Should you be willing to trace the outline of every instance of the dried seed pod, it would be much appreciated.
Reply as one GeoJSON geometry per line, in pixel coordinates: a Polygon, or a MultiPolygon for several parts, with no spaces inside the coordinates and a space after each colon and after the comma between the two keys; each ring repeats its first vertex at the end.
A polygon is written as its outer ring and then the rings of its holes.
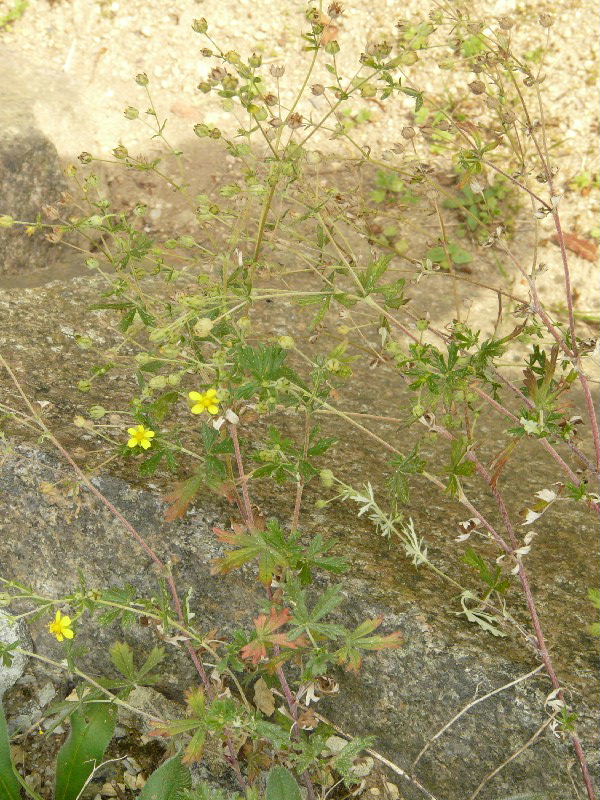
{"type": "Polygon", "coordinates": [[[473,94],[478,95],[485,93],[486,87],[484,83],[480,80],[476,80],[469,83],[469,89],[473,94]]]}

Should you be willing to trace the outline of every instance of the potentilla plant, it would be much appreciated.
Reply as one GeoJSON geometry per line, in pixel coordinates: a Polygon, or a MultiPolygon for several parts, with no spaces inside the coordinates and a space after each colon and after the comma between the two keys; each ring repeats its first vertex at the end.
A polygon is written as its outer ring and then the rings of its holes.
{"type": "MultiPolygon", "coordinates": [[[[333,665],[359,669],[363,651],[400,646],[398,633],[378,633],[382,619],[367,620],[351,631],[329,617],[343,600],[336,582],[316,592],[315,573],[339,574],[346,568],[324,537],[303,535],[302,515],[310,482],[322,513],[340,501],[371,521],[376,532],[398,545],[417,569],[428,569],[457,590],[456,613],[486,636],[519,636],[539,659],[552,684],[546,724],[572,743],[588,798],[596,796],[576,721],[548,648],[527,564],[536,536],[530,526],[557,503],[576,502],[599,514],[600,435],[591,392],[590,359],[594,345],[579,332],[567,247],[559,209],[561,197],[543,105],[544,65],[521,56],[514,20],[506,16],[484,25],[459,6],[436,6],[425,20],[399,20],[393,40],[371,42],[347,79],[340,68],[340,4],[307,7],[304,41],[308,65],[300,87],[285,86],[285,64],[265,64],[259,54],[242,55],[213,40],[206,19],[193,21],[208,71],[197,90],[219,97],[224,111],[235,116],[236,135],[200,120],[193,126],[196,136],[220,141],[239,166],[239,177],[210,194],[195,195],[185,178],[184,154],[169,142],[145,72],[135,78],[149,108],[126,107],[126,118],[145,121],[165,148],[162,156],[136,156],[119,143],[113,151],[112,166],[153,174],[179,193],[194,213],[198,231],[151,235],[145,223],[150,208],[135,198],[128,210],[113,209],[87,152],[68,171],[79,189],[80,205],[75,218],[56,205],[33,224],[3,216],[0,224],[44,231],[53,240],[81,237],[89,243],[86,266],[106,279],[107,289],[93,309],[117,314],[124,343],[107,352],[78,388],[85,394],[108,373],[134,376],[139,388],[131,402],[130,425],[111,424],[111,409],[96,405],[77,423],[109,443],[111,454],[139,463],[141,477],[170,472],[178,479],[168,497],[167,520],[188,514],[200,489],[207,486],[228,498],[238,513],[232,528],[214,531],[227,553],[213,565],[217,575],[252,564],[265,595],[251,631],[237,631],[230,641],[213,641],[189,615],[170,569],[113,506],[128,532],[153,560],[167,589],[162,602],[83,587],[66,598],[42,598],[27,588],[7,583],[7,597],[37,603],[67,647],[83,617],[142,615],[155,622],[161,637],[182,636],[201,683],[189,689],[185,720],[155,720],[154,735],[184,740],[184,763],[201,759],[208,741],[216,739],[245,796],[253,796],[261,769],[291,768],[309,797],[330,796],[335,785],[361,793],[359,753],[370,745],[361,739],[339,746],[308,700],[319,693],[336,692],[333,665]],[[466,572],[462,581],[448,575],[432,558],[418,518],[406,514],[412,484],[424,479],[466,511],[453,547],[466,572]],[[557,482],[541,487],[518,519],[502,484],[521,443],[532,439],[556,468],[557,482]],[[331,458],[334,439],[326,424],[333,418],[351,438],[358,432],[377,447],[389,479],[352,487],[331,458]],[[368,414],[343,409],[343,390],[363,362],[384,365],[409,401],[399,410],[372,396],[368,414]],[[394,108],[410,99],[414,121],[380,154],[370,147],[352,109],[357,102],[394,108]],[[566,314],[556,314],[540,298],[537,242],[543,226],[552,226],[560,252],[566,314]],[[337,185],[327,171],[327,139],[343,145],[370,180],[369,195],[337,185]],[[295,499],[288,522],[261,514],[252,499],[251,484],[259,480],[291,485],[295,499]],[[297,306],[311,334],[272,335],[255,312],[258,304],[273,300],[297,306]],[[464,316],[459,294],[475,285],[497,300],[492,334],[484,334],[464,316]],[[435,323],[410,300],[426,286],[434,294],[443,281],[454,305],[449,319],[435,323]],[[488,414],[506,419],[505,440],[490,464],[477,430],[488,414]],[[428,457],[419,440],[408,452],[400,436],[377,433],[379,421],[422,430],[422,441],[438,441],[436,458],[428,457]],[[446,94],[428,91],[418,71],[427,59],[449,75],[446,94]],[[513,234],[524,221],[535,230],[530,267],[514,251],[513,234]],[[474,266],[490,253],[499,269],[496,285],[479,279],[474,266]],[[586,416],[573,415],[566,400],[575,385],[582,391],[586,416]],[[493,519],[473,497],[476,480],[498,509],[493,519]],[[438,225],[435,241],[424,241],[414,211],[438,225]],[[530,625],[523,627],[513,588],[519,588],[530,625]],[[309,98],[321,98],[325,110],[316,114],[309,98]],[[217,666],[209,673],[204,662],[207,654],[217,666]],[[283,418],[299,422],[291,434],[283,418]]],[[[41,427],[99,501],[108,503],[70,457],[23,394],[26,410],[3,409],[41,427]]],[[[396,766],[395,773],[432,798],[417,776],[418,756],[412,777],[396,766]]],[[[537,21],[549,47],[553,19],[544,13],[537,21]]]]}

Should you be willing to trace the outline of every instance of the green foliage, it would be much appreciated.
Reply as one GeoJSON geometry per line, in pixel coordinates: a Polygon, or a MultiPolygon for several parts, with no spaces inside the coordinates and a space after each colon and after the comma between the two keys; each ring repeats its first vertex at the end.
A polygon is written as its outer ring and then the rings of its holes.
{"type": "Polygon", "coordinates": [[[444,200],[445,207],[456,211],[464,226],[460,231],[462,235],[473,234],[482,242],[489,236],[495,223],[500,222],[508,232],[514,231],[515,215],[518,208],[514,187],[502,176],[497,176],[492,183],[476,191],[473,184],[462,187],[454,197],[444,200]]]}
{"type": "Polygon", "coordinates": [[[159,677],[154,671],[165,658],[165,650],[161,647],[154,647],[145,660],[141,667],[135,668],[134,653],[131,647],[126,642],[115,642],[110,649],[110,655],[112,663],[125,679],[125,683],[115,682],[111,688],[118,686],[127,690],[139,685],[144,685],[148,686],[156,683],[159,677]]]}
{"type": "Polygon", "coordinates": [[[58,753],[56,765],[55,800],[76,800],[94,769],[100,765],[107,747],[114,733],[117,715],[115,706],[104,700],[97,699],[96,701],[89,699],[79,704],[70,716],[70,734],[58,753]]]}
{"type": "Polygon", "coordinates": [[[20,786],[11,757],[10,746],[4,710],[0,702],[0,788],[3,800],[20,800],[21,796],[20,790],[20,786]]]}
{"type": "Polygon", "coordinates": [[[191,774],[188,768],[182,762],[179,754],[166,761],[152,773],[140,793],[139,800],[182,800],[185,796],[184,791],[191,786],[191,774]]]}
{"type": "Polygon", "coordinates": [[[488,586],[490,590],[502,593],[506,591],[510,585],[510,581],[506,578],[502,578],[502,571],[499,566],[489,567],[484,560],[472,547],[468,547],[463,558],[465,563],[477,570],[482,581],[488,586]]]}
{"type": "Polygon", "coordinates": [[[301,800],[302,797],[299,786],[291,772],[282,766],[274,766],[270,771],[267,778],[266,793],[266,800],[301,800]]]}
{"type": "Polygon", "coordinates": [[[28,0],[17,0],[13,6],[5,13],[0,16],[0,31],[4,28],[8,26],[13,22],[21,18],[25,12],[29,4],[28,0]]]}
{"type": "MultiPolygon", "coordinates": [[[[596,588],[592,588],[588,590],[588,599],[593,605],[596,611],[600,611],[600,590],[596,588]]],[[[593,636],[600,637],[600,622],[596,620],[596,622],[589,625],[587,629],[589,633],[593,636]]]]}
{"type": "Polygon", "coordinates": [[[425,257],[435,264],[439,264],[444,269],[450,270],[453,265],[458,266],[470,263],[473,259],[472,255],[455,241],[450,241],[444,244],[439,245],[428,250],[425,257]]]}

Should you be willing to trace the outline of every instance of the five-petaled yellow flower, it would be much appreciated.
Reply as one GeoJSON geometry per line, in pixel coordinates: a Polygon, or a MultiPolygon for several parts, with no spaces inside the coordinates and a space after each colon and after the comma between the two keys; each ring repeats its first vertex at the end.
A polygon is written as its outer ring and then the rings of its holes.
{"type": "Polygon", "coordinates": [[[65,639],[72,639],[74,636],[74,632],[71,627],[72,621],[70,617],[62,614],[60,610],[57,610],[54,621],[48,624],[49,632],[55,635],[57,640],[61,642],[65,639]]]}
{"type": "Polygon", "coordinates": [[[206,411],[212,415],[216,415],[219,411],[219,405],[220,401],[217,390],[212,388],[202,393],[191,391],[188,396],[192,402],[191,413],[196,414],[200,414],[206,411]]]}
{"type": "Polygon", "coordinates": [[[139,445],[144,449],[148,449],[152,444],[151,440],[155,436],[155,432],[147,428],[143,425],[139,425],[136,427],[128,428],[127,431],[131,438],[130,438],[127,445],[131,448],[135,447],[139,445]]]}

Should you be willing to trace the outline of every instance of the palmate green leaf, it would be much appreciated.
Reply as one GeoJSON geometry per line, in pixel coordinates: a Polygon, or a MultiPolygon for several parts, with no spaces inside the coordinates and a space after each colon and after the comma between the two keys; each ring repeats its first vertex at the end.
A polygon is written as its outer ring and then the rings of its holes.
{"type": "Polygon", "coordinates": [[[144,786],[138,800],[182,800],[185,790],[191,787],[191,774],[189,769],[182,764],[181,754],[178,754],[165,762],[152,773],[144,786]]]}
{"type": "Polygon", "coordinates": [[[110,655],[112,663],[116,668],[127,680],[131,684],[148,685],[156,681],[157,677],[151,674],[152,670],[161,663],[165,656],[164,648],[158,647],[154,647],[149,654],[141,668],[137,669],[134,660],[134,654],[132,649],[126,642],[115,642],[110,649],[110,655]]]}
{"type": "Polygon", "coordinates": [[[302,800],[302,796],[297,782],[292,773],[284,767],[276,765],[269,772],[267,779],[266,796],[266,800],[302,800]]]}
{"type": "Polygon", "coordinates": [[[121,674],[126,678],[130,680],[134,679],[136,673],[132,648],[126,642],[115,642],[112,646],[109,651],[112,663],[121,674]]]}
{"type": "Polygon", "coordinates": [[[380,279],[386,272],[392,259],[392,255],[384,255],[366,267],[364,271],[358,275],[359,280],[364,291],[365,295],[371,294],[375,289],[380,279]]]}
{"type": "Polygon", "coordinates": [[[386,636],[371,635],[383,623],[383,615],[372,619],[366,620],[350,632],[346,633],[344,645],[336,652],[337,663],[346,664],[351,671],[358,671],[362,662],[362,651],[373,651],[396,648],[401,645],[403,638],[401,632],[395,632],[386,636]]]}
{"type": "Polygon", "coordinates": [[[106,702],[95,702],[87,701],[71,714],[70,721],[71,728],[68,738],[58,753],[56,765],[55,800],[77,800],[82,788],[93,771],[102,761],[106,749],[114,733],[117,718],[116,707],[106,702]]]}
{"type": "Polygon", "coordinates": [[[510,580],[506,578],[502,578],[502,570],[497,564],[491,569],[482,557],[472,548],[468,547],[463,557],[463,561],[477,570],[482,580],[492,589],[499,592],[504,592],[510,585],[510,580]]]}
{"type": "Polygon", "coordinates": [[[328,638],[341,637],[347,631],[340,625],[320,621],[343,602],[341,586],[337,584],[327,588],[319,598],[311,610],[307,608],[305,593],[296,579],[286,581],[286,592],[294,602],[294,611],[291,624],[298,627],[298,633],[305,632],[315,637],[324,636],[328,638]]]}
{"type": "Polygon", "coordinates": [[[287,540],[283,530],[277,521],[270,519],[264,531],[240,532],[231,532],[214,529],[221,540],[237,547],[213,563],[213,572],[225,574],[255,559],[258,561],[259,577],[260,581],[266,585],[270,585],[275,572],[283,568],[292,567],[300,558],[302,551],[298,543],[298,536],[290,536],[287,540]]]}
{"type": "Polygon", "coordinates": [[[418,445],[406,456],[402,455],[393,459],[390,464],[394,467],[394,472],[389,480],[389,484],[390,490],[394,497],[402,504],[407,504],[410,497],[410,488],[408,476],[422,473],[426,465],[426,461],[418,455],[418,445]]]}
{"type": "Polygon", "coordinates": [[[20,800],[21,796],[19,782],[17,779],[11,756],[7,726],[3,708],[0,703],[0,797],[4,800],[20,800]]]}

